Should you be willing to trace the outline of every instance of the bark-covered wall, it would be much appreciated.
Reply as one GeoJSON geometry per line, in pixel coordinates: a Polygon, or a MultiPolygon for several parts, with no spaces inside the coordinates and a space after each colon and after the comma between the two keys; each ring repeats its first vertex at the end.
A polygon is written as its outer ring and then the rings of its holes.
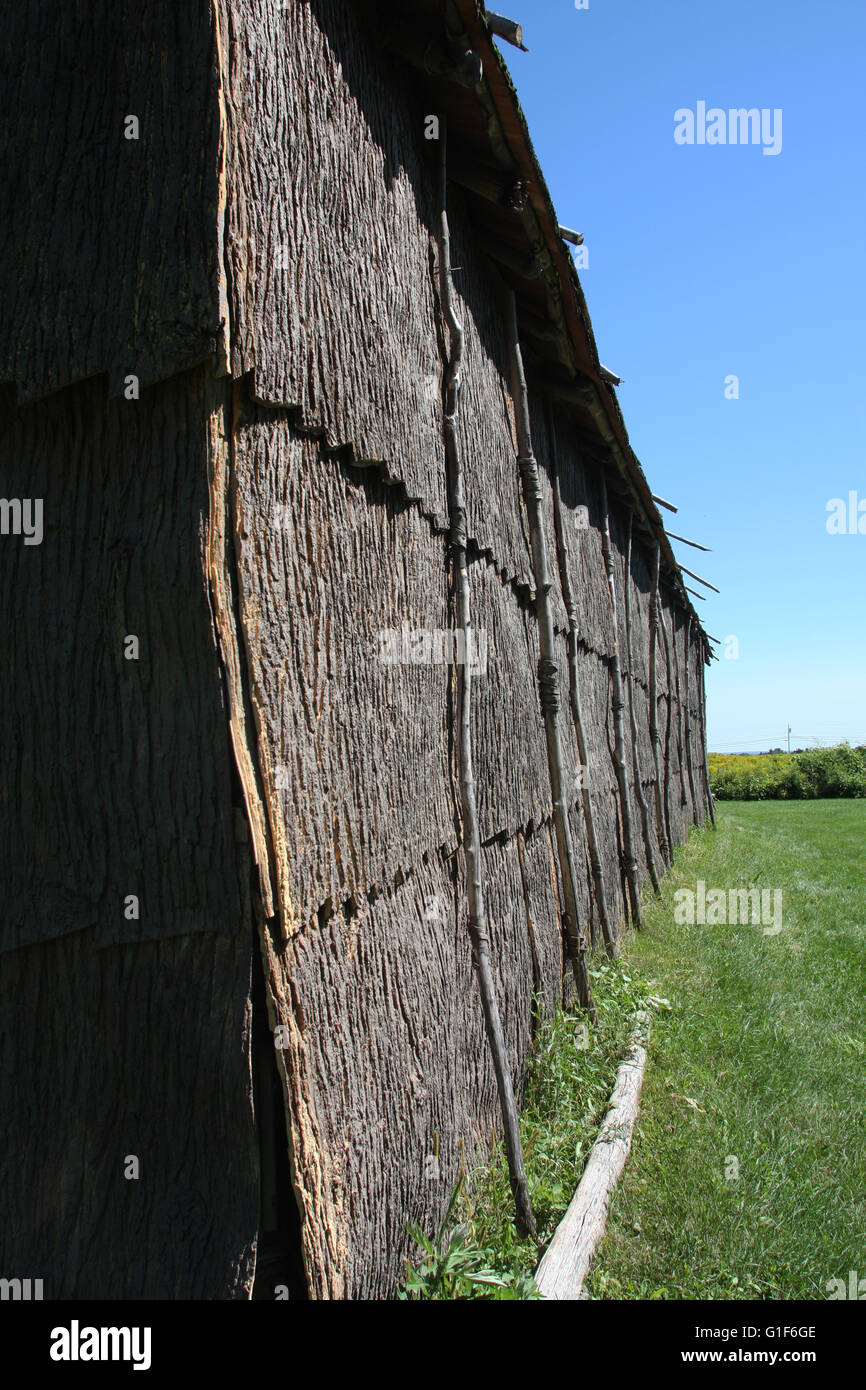
{"type": "MultiPolygon", "coordinates": [[[[312,1297],[388,1297],[403,1271],[407,1220],[437,1226],[462,1166],[486,1155],[500,1115],[469,946],[455,740],[455,667],[443,643],[452,626],[442,391],[446,346],[438,286],[437,166],[406,74],[347,0],[217,0],[178,20],[170,6],[155,5],[148,43],[109,46],[124,80],[101,73],[92,110],[68,128],[90,131],[134,89],[147,116],[147,164],[112,203],[118,264],[105,265],[94,211],[77,210],[72,239],[95,255],[59,330],[24,242],[1,370],[27,399],[64,386],[53,398],[18,404],[4,387],[0,493],[45,499],[46,536],[40,548],[3,536],[2,610],[19,614],[0,706],[12,750],[3,771],[4,1079],[14,1078],[2,1175],[16,1210],[2,1271],[46,1278],[46,1296],[248,1297],[252,1286],[261,1186],[250,1069],[251,971],[263,961],[269,1026],[285,1098],[289,1168],[312,1297]],[[127,370],[154,384],[135,399],[106,399],[118,389],[127,370]],[[138,1182],[123,1179],[124,1155],[143,1155],[138,1182]],[[189,105],[172,144],[165,113],[189,105]],[[26,1157],[33,1142],[45,1147],[37,1178],[26,1157]],[[124,660],[123,637],[139,636],[139,659],[124,660]],[[140,896],[139,917],[124,917],[125,894],[140,896]],[[173,61],[155,77],[162,44],[173,61]]],[[[656,668],[662,779],[659,823],[650,707],[653,553],[637,524],[627,565],[629,517],[612,469],[607,480],[618,616],[615,630],[603,554],[603,466],[574,413],[548,396],[543,374],[529,370],[529,397],[551,583],[567,808],[575,846],[580,924],[599,949],[603,934],[587,839],[586,786],[613,928],[625,925],[624,818],[631,809],[640,883],[706,808],[701,666],[705,642],[662,577],[656,668]],[[614,769],[614,652],[635,722],[648,828],[639,815],[630,741],[625,805],[614,769]],[[581,702],[587,755],[581,760],[570,685],[581,702]]],[[[521,491],[507,349],[504,282],[487,255],[461,191],[448,184],[456,310],[466,329],[459,434],[466,476],[470,592],[483,665],[474,682],[472,738],[495,983],[517,1092],[532,1040],[534,998],[548,1014],[568,992],[562,888],[536,670],[539,656],[531,546],[521,491]]],[[[63,239],[56,225],[39,233],[48,259],[63,239]]],[[[62,159],[64,135],[55,122],[51,158],[62,159]]],[[[53,48],[33,71],[60,67],[53,48]]]]}
{"type": "Polygon", "coordinates": [[[35,546],[12,534],[0,537],[0,611],[4,616],[4,677],[0,685],[0,719],[4,733],[0,804],[3,929],[0,963],[0,1109],[2,1113],[0,1263],[5,1276],[43,1278],[45,1298],[245,1297],[252,1281],[258,1214],[258,1182],[250,1075],[250,978],[254,944],[247,848],[238,846],[226,712],[201,550],[208,516],[206,373],[198,369],[145,392],[140,401],[107,400],[104,376],[19,408],[4,387],[0,412],[0,491],[4,497],[43,499],[44,536],[35,546]]]}
{"type": "Polygon", "coordinates": [[[210,2],[141,4],[134,0],[67,0],[58,5],[21,4],[5,7],[0,45],[0,69],[6,116],[0,125],[0,222],[4,229],[4,251],[0,263],[0,382],[15,381],[21,400],[30,400],[103,371],[114,394],[130,373],[146,385],[224,352],[227,312],[221,287],[221,239],[217,234],[220,204],[221,142],[215,12],[210,2]]]}
{"type": "MultiPolygon", "coordinates": [[[[423,657],[382,664],[384,632],[436,633],[450,626],[441,394],[445,347],[438,287],[436,170],[405,80],[371,40],[358,11],[335,0],[313,0],[296,8],[292,44],[279,41],[281,18],[268,4],[225,7],[233,370],[250,373],[232,432],[240,605],[266,796],[281,875],[280,913],[265,931],[276,1016],[291,1040],[283,1055],[303,1235],[313,1293],[341,1297],[387,1294],[402,1269],[407,1218],[432,1227],[450,1198],[461,1147],[485,1146],[497,1109],[466,933],[454,743],[453,668],[423,657]],[[429,1163],[435,1133],[440,1164],[429,1163]]],[[[538,656],[530,547],[517,464],[501,277],[482,251],[459,191],[451,185],[448,199],[457,312],[465,331],[459,435],[466,476],[471,588],[475,624],[486,640],[486,671],[474,682],[473,749],[498,987],[517,1081],[529,1047],[532,986],[548,1009],[562,996],[561,886],[551,833],[550,783],[535,673],[538,656]]],[[[589,785],[609,909],[620,928],[626,915],[622,869],[623,814],[613,765],[612,614],[602,553],[600,467],[585,456],[569,413],[546,400],[542,381],[530,378],[532,429],[540,467],[548,554],[556,556],[552,478],[560,477],[566,562],[579,620],[578,669],[589,762],[582,771],[567,697],[558,710],[586,926],[600,939],[583,822],[580,775],[589,785]]],[[[629,770],[641,882],[651,853],[661,860],[649,725],[650,553],[636,540],[626,581],[626,514],[614,498],[610,521],[617,568],[619,641],[626,697],[634,703],[651,844],[646,848],[629,770]],[[624,628],[625,582],[630,584],[630,634],[624,628]]],[[[694,816],[683,755],[685,628],[664,593],[661,604],[672,649],[659,660],[659,707],[667,772],[664,794],[676,843],[694,816]]],[[[567,619],[561,575],[551,590],[563,697],[568,692],[567,619]]]]}

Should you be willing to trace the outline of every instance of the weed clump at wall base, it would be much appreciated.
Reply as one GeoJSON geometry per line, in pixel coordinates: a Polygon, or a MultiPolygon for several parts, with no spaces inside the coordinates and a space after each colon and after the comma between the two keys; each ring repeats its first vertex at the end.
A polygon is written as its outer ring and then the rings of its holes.
{"type": "Polygon", "coordinates": [[[618,1067],[627,1052],[638,1014],[652,996],[653,984],[637,978],[622,962],[598,961],[590,971],[599,1024],[593,1025],[582,1013],[560,1008],[549,1020],[539,1023],[525,1078],[524,1103],[520,1121],[523,1150],[539,1242],[517,1235],[506,1159],[500,1143],[487,1166],[469,1172],[456,1188],[443,1224],[434,1235],[409,1228],[418,1253],[413,1256],[399,1297],[406,1299],[446,1300],[450,1299],[519,1300],[539,1297],[532,1277],[541,1256],[571,1200],[608,1105],[618,1067]]]}

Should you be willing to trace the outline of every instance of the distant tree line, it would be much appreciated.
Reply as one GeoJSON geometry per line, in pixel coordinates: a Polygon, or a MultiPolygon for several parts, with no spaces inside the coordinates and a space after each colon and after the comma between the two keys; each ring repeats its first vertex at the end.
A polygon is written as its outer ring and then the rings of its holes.
{"type": "Polygon", "coordinates": [[[711,789],[717,800],[800,799],[866,797],[866,745],[852,747],[844,743],[830,747],[795,751],[789,754],[774,750],[766,754],[744,755],[708,754],[711,789]]]}

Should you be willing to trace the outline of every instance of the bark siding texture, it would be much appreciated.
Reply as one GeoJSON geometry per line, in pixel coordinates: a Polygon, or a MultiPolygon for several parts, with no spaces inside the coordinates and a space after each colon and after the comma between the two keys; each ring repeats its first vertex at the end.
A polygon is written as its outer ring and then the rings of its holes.
{"type": "Polygon", "coordinates": [[[104,378],[68,388],[37,405],[15,406],[6,387],[0,412],[0,474],[3,496],[44,499],[44,537],[39,546],[3,535],[0,598],[6,629],[0,715],[7,740],[0,791],[3,923],[0,985],[3,1138],[0,1177],[7,1198],[0,1242],[2,1270],[44,1279],[45,1298],[244,1298],[252,1282],[258,1215],[258,1179],[250,1075],[250,976],[254,943],[247,848],[238,844],[226,712],[201,551],[207,515],[207,374],[197,369],[151,389],[141,401],[107,400],[104,378]],[[138,659],[126,659],[130,636],[138,640],[138,659]],[[138,1161],[138,1177],[125,1177],[130,1155],[138,1161]]]}
{"type": "MultiPolygon", "coordinates": [[[[45,1278],[46,1297],[249,1297],[254,1275],[260,1179],[250,1067],[251,969],[263,968],[287,1119],[286,1173],[298,1206],[309,1291],[317,1299],[391,1296],[409,1253],[406,1221],[436,1228],[461,1170],[486,1156],[500,1119],[467,933],[457,773],[442,392],[445,349],[437,277],[438,172],[406,69],[385,54],[361,7],[338,0],[203,0],[185,7],[67,6],[47,39],[23,10],[6,28],[19,112],[4,149],[17,203],[0,348],[0,493],[45,499],[43,544],[2,537],[1,611],[14,615],[0,705],[7,746],[2,782],[4,1117],[3,1182],[10,1199],[2,1271],[45,1278]],[[28,166],[34,130],[45,133],[44,168],[28,166]],[[84,84],[63,69],[69,52],[96,77],[84,84]],[[140,141],[123,140],[125,115],[139,115],[140,141]],[[122,396],[127,373],[140,377],[140,399],[122,396]],[[124,1178],[126,1155],[140,1158],[140,1179],[124,1178]]],[[[520,1095],[538,1004],[546,1015],[569,993],[546,747],[538,690],[534,577],[518,467],[500,280],[459,189],[448,187],[456,309],[466,333],[459,433],[467,484],[469,581],[478,646],[471,726],[493,962],[510,1063],[520,1095]]],[[[546,399],[544,380],[529,370],[529,396],[551,578],[565,778],[584,930],[602,937],[586,845],[581,779],[589,788],[610,915],[623,924],[622,815],[613,761],[613,620],[601,545],[601,465],[567,408],[546,399]],[[564,563],[578,627],[576,671],[588,749],[583,768],[569,698],[568,623],[555,529],[553,479],[559,478],[564,563]]],[[[663,581],[656,669],[665,815],[676,843],[706,811],[702,680],[705,640],[663,581]]],[[[609,489],[623,688],[634,709],[651,833],[658,838],[649,709],[651,550],[636,529],[628,574],[623,496],[609,489]]]]}

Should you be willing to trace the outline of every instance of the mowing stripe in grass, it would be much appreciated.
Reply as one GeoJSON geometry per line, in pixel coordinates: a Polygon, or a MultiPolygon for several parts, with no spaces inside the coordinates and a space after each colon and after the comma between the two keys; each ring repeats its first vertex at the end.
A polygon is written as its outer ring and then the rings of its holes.
{"type": "Polygon", "coordinates": [[[646,905],[646,931],[626,945],[626,965],[670,1001],[657,1018],[631,1159],[614,1198],[607,1235],[587,1284],[592,1296],[612,1298],[824,1298],[853,1269],[866,1277],[866,1163],[863,1122],[866,1117],[866,879],[863,866],[866,803],[826,801],[719,804],[717,834],[696,833],[677,854],[660,902],[646,905]],[[673,894],[681,887],[694,890],[699,879],[711,887],[779,889],[783,902],[783,930],[774,936],[753,925],[676,925],[673,894]]]}

